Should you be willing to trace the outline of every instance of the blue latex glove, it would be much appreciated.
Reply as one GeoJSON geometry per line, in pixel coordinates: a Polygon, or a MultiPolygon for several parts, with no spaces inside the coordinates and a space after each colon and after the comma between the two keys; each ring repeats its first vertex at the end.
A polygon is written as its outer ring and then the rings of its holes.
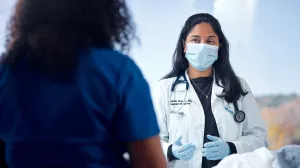
{"type": "Polygon", "coordinates": [[[195,151],[196,149],[195,145],[191,144],[192,143],[182,144],[181,142],[182,136],[180,136],[172,146],[172,152],[175,157],[181,160],[188,161],[192,159],[195,151]]]}
{"type": "Polygon", "coordinates": [[[205,157],[209,160],[221,160],[230,154],[230,148],[227,142],[223,140],[218,137],[212,136],[211,135],[207,135],[207,138],[213,142],[204,143],[204,148],[202,152],[203,156],[204,157],[205,157]]]}

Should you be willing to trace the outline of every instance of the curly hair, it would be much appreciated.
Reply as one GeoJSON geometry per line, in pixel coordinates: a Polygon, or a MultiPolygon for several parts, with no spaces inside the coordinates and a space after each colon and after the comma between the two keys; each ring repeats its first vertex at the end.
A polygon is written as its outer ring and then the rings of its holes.
{"type": "Polygon", "coordinates": [[[60,72],[70,69],[75,66],[78,54],[88,50],[92,47],[114,49],[117,47],[122,51],[129,51],[131,40],[135,39],[135,26],[131,19],[130,13],[124,0],[18,0],[8,26],[8,32],[6,40],[6,49],[2,63],[11,65],[15,65],[21,57],[27,57],[33,63],[51,72],[60,72]]]}

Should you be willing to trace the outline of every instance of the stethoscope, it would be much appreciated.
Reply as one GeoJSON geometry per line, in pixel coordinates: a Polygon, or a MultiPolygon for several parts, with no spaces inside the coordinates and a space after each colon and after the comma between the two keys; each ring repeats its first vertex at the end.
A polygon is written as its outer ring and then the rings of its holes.
{"type": "MultiPolygon", "coordinates": [[[[182,83],[184,83],[186,86],[185,91],[185,95],[183,101],[184,102],[186,101],[187,97],[187,92],[189,88],[189,84],[186,77],[184,73],[181,73],[181,74],[177,76],[176,80],[174,82],[171,87],[171,92],[169,101],[170,99],[171,101],[172,95],[172,94],[175,90],[176,85],[182,83]],[[181,77],[183,77],[183,80],[181,80],[181,77]]],[[[177,110],[173,109],[172,111],[170,108],[170,113],[173,114],[184,115],[184,112],[182,111],[181,110],[184,105],[182,104],[177,110]]],[[[168,106],[171,106],[171,102],[170,100],[170,105],[168,106]]]]}
{"type": "Polygon", "coordinates": [[[235,110],[233,116],[235,122],[240,123],[241,123],[245,120],[246,116],[245,112],[238,109],[238,106],[236,101],[233,103],[234,105],[235,110]]]}
{"type": "MultiPolygon", "coordinates": [[[[190,86],[185,74],[186,73],[180,73],[177,77],[173,84],[172,83],[171,90],[170,99],[171,101],[172,94],[175,90],[176,85],[177,85],[182,83],[186,85],[185,90],[185,95],[183,101],[184,102],[186,101],[187,97],[187,92],[190,86]],[[180,78],[183,77],[183,80],[180,78]]],[[[246,116],[245,112],[238,109],[237,101],[233,103],[234,107],[233,118],[235,122],[240,123],[241,123],[245,120],[246,116]]],[[[184,112],[181,111],[183,104],[176,110],[174,109],[169,111],[173,114],[184,115],[184,112]]],[[[171,103],[170,101],[170,105],[171,107],[171,103]]]]}

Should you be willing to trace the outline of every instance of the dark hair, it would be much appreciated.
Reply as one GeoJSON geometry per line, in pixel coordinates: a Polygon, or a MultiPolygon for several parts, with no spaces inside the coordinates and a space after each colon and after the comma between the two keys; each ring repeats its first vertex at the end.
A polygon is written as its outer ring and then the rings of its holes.
{"type": "Polygon", "coordinates": [[[202,23],[209,23],[212,27],[215,32],[218,36],[220,41],[219,40],[220,45],[218,53],[219,56],[217,61],[213,65],[213,69],[214,67],[216,81],[218,86],[223,85],[224,90],[222,94],[217,96],[224,99],[228,102],[232,103],[238,100],[241,95],[246,95],[247,93],[243,91],[242,87],[238,78],[235,74],[230,64],[229,57],[229,45],[228,41],[222,31],[221,26],[217,19],[210,14],[200,13],[201,14],[196,14],[189,17],[184,26],[180,34],[175,51],[173,57],[173,61],[172,59],[173,64],[171,72],[166,75],[163,79],[169,78],[177,76],[188,68],[188,61],[185,57],[184,48],[184,43],[189,33],[195,25],[202,23]]]}
{"type": "Polygon", "coordinates": [[[135,38],[134,24],[131,21],[130,13],[124,0],[18,0],[14,11],[8,26],[8,33],[6,41],[6,50],[2,63],[6,63],[11,65],[15,65],[19,59],[25,56],[33,63],[40,68],[44,69],[48,72],[59,72],[53,74],[60,74],[64,71],[70,70],[75,67],[78,54],[87,51],[92,47],[114,49],[119,48],[123,51],[129,50],[131,40],[135,38]]]}

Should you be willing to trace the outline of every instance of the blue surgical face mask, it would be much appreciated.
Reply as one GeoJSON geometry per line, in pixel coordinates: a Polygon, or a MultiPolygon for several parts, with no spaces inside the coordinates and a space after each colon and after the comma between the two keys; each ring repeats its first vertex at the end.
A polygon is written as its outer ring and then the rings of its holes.
{"type": "Polygon", "coordinates": [[[199,71],[204,71],[210,68],[213,64],[218,58],[218,52],[219,46],[210,45],[206,44],[199,44],[191,43],[187,43],[187,49],[185,55],[185,56],[193,68],[194,68],[199,71]]]}

